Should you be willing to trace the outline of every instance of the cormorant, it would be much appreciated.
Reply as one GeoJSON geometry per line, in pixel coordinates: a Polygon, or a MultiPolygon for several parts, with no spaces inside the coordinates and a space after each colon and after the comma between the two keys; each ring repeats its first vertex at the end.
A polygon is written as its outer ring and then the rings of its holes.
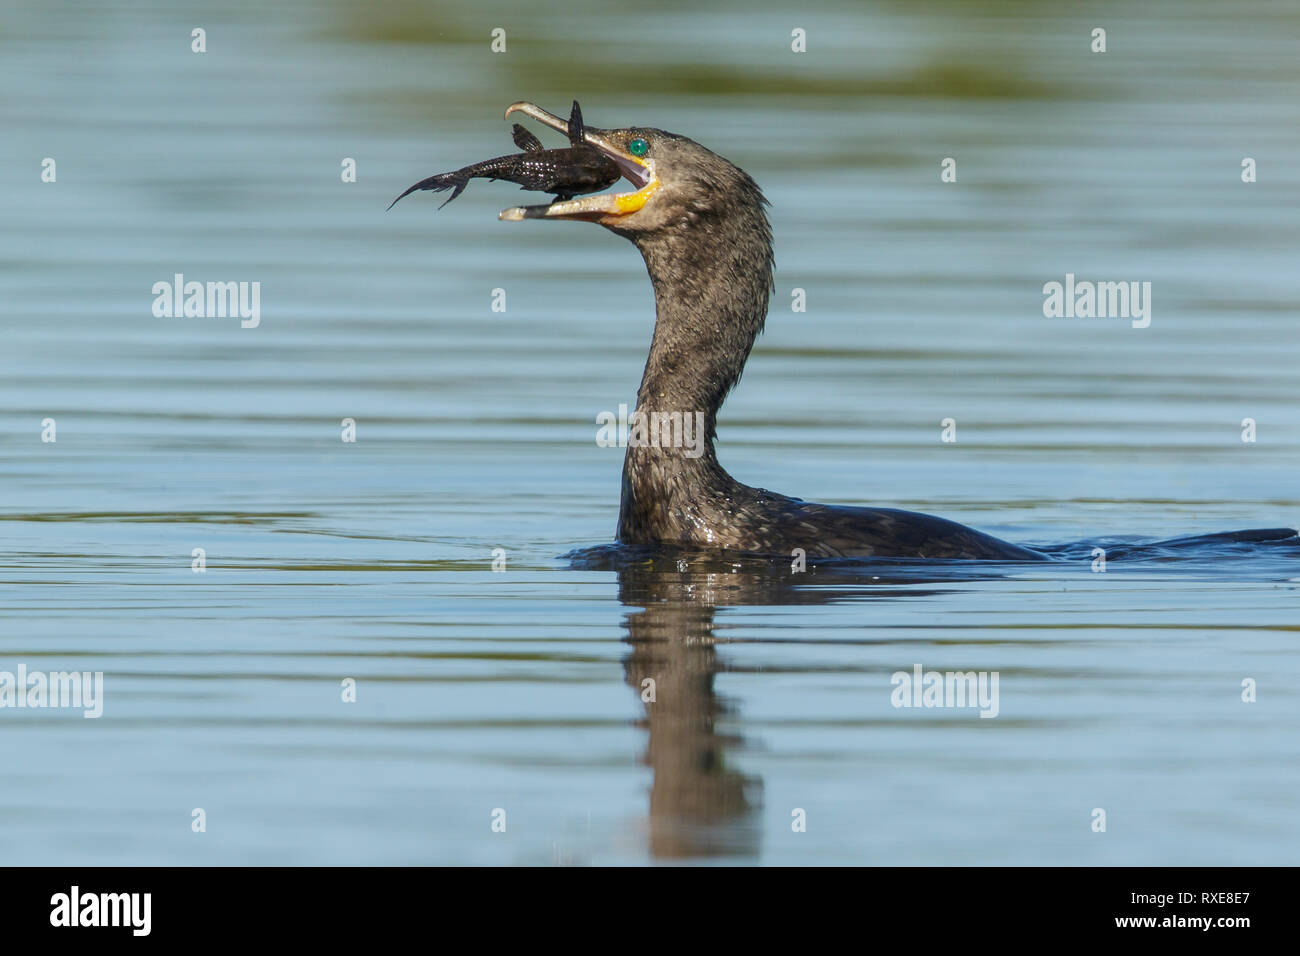
{"type": "MultiPolygon", "coordinates": [[[[617,541],[629,545],[685,547],[787,556],[800,547],[808,557],[870,557],[1042,561],[1050,557],[939,517],[893,509],[815,504],[745,485],[728,475],[713,450],[717,412],[740,375],[756,338],[762,330],[774,286],[772,235],[760,187],[742,169],[688,138],[653,128],[600,129],[586,126],[583,139],[614,161],[636,190],[503,210],[501,220],[569,219],[595,222],[633,242],[644,258],[655,294],[657,323],[637,398],[637,410],[647,416],[703,416],[704,449],[629,443],[625,457],[617,541]]],[[[528,102],[517,102],[505,114],[522,113],[567,136],[567,121],[528,102]]],[[[1291,528],[1212,535],[1252,536],[1238,540],[1270,540],[1295,537],[1291,528]]]]}

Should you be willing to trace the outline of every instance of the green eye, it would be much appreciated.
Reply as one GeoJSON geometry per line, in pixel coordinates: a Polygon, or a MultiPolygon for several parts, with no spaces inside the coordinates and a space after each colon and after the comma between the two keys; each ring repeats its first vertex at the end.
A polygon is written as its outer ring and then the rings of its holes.
{"type": "Polygon", "coordinates": [[[649,145],[645,139],[641,138],[636,138],[631,141],[628,148],[630,153],[634,156],[639,157],[645,156],[648,151],[649,145]]]}

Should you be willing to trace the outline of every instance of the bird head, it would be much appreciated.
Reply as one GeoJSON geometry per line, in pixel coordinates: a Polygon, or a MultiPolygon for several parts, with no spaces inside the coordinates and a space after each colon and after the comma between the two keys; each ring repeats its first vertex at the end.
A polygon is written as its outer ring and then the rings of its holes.
{"type": "MultiPolygon", "coordinates": [[[[587,126],[583,131],[584,141],[615,162],[634,189],[625,192],[598,194],[549,204],[515,207],[500,212],[501,220],[558,219],[592,221],[635,239],[646,234],[689,228],[701,220],[732,215],[737,205],[761,205],[761,194],[751,178],[738,167],[688,138],[654,128],[639,127],[604,129],[587,126]]],[[[529,102],[512,103],[505,116],[520,112],[568,136],[569,122],[529,102]]]]}

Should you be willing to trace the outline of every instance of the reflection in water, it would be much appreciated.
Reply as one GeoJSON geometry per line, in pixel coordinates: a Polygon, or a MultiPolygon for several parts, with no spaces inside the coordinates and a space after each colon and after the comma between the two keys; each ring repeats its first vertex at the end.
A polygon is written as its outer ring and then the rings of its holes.
{"type": "Polygon", "coordinates": [[[624,660],[625,678],[644,702],[649,740],[645,756],[653,772],[649,812],[649,850],[653,857],[663,859],[708,856],[758,856],[763,781],[746,775],[727,762],[728,751],[742,746],[746,741],[718,730],[733,706],[715,691],[715,677],[722,669],[713,634],[715,609],[731,605],[781,605],[827,603],[834,600],[887,599],[901,593],[918,596],[918,590],[895,591],[887,585],[944,579],[1000,576],[988,565],[936,565],[928,575],[921,569],[903,574],[870,567],[817,569],[794,575],[783,563],[754,559],[732,562],[690,551],[653,555],[640,549],[596,548],[570,556],[579,567],[617,567],[621,603],[635,609],[625,619],[631,651],[624,660]],[[818,582],[834,583],[835,588],[818,588],[818,582]]]}
{"type": "MultiPolygon", "coordinates": [[[[784,560],[674,549],[627,548],[609,544],[567,554],[573,568],[617,570],[621,604],[632,609],[625,621],[630,652],[624,660],[625,680],[644,701],[648,739],[646,758],[653,773],[649,811],[649,853],[656,859],[732,856],[757,857],[761,850],[762,779],[744,774],[728,761],[728,754],[749,742],[718,729],[736,709],[715,691],[715,677],[727,666],[719,657],[713,632],[716,609],[744,605],[788,606],[930,598],[961,582],[1001,579],[1025,570],[1013,563],[909,560],[843,560],[814,563],[796,574],[784,560]]],[[[1295,569],[1297,539],[1279,531],[1205,535],[1163,542],[1107,541],[1107,549],[1129,570],[1168,570],[1172,561],[1191,578],[1207,570],[1220,575],[1225,565],[1266,579],[1289,580],[1295,569]]],[[[1088,563],[1095,542],[1082,541],[1044,549],[1063,565],[1088,563]]]]}
{"type": "Polygon", "coordinates": [[[650,853],[657,858],[724,855],[757,855],[760,829],[752,816],[761,802],[761,780],[748,778],[726,763],[726,748],[739,742],[720,733],[717,725],[729,706],[715,691],[714,680],[721,667],[712,635],[716,600],[707,575],[672,574],[641,568],[619,572],[620,598],[625,605],[640,607],[626,618],[631,652],[624,661],[625,677],[645,703],[649,740],[646,755],[653,772],[649,827],[650,853]]]}

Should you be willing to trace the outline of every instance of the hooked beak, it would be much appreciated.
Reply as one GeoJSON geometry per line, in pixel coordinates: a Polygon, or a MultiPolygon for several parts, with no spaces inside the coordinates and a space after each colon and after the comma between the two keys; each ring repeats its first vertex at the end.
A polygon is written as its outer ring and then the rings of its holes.
{"type": "MultiPolygon", "coordinates": [[[[635,192],[601,194],[542,205],[515,207],[503,210],[499,215],[499,220],[516,221],[544,218],[587,220],[612,225],[621,217],[640,210],[660,185],[654,171],[653,161],[632,155],[615,144],[602,130],[585,127],[583,131],[584,142],[602,152],[619,167],[625,178],[638,187],[635,192]]],[[[506,111],[505,116],[520,112],[567,136],[570,132],[567,121],[529,102],[515,102],[506,111]]]]}

